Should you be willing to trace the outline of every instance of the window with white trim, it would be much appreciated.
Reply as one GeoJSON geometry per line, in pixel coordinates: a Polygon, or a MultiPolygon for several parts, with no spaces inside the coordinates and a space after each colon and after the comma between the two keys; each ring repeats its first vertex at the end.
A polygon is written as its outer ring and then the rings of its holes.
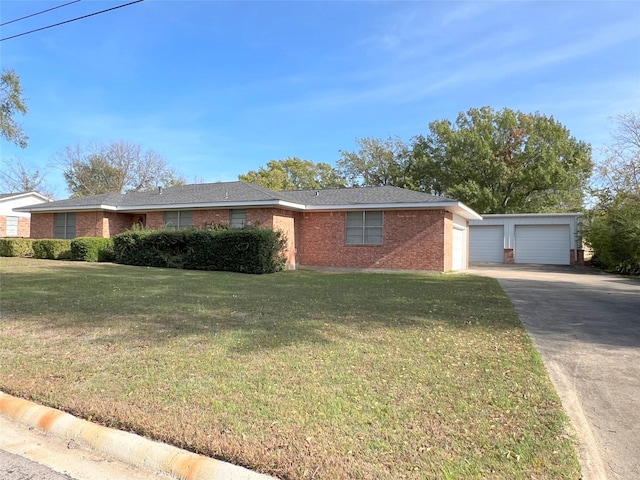
{"type": "Polygon", "coordinates": [[[169,211],[165,212],[165,217],[164,222],[166,228],[175,229],[182,229],[191,228],[193,225],[193,212],[189,210],[184,211],[169,211]]]}
{"type": "Polygon", "coordinates": [[[65,239],[72,239],[76,237],[76,213],[54,213],[54,238],[65,239]]]}
{"type": "Polygon", "coordinates": [[[246,226],[246,209],[230,209],[230,228],[242,228],[246,226]]]}
{"type": "Polygon", "coordinates": [[[346,244],[357,245],[357,244],[376,245],[383,245],[383,211],[359,211],[357,212],[347,212],[346,217],[346,244]]]}
{"type": "Polygon", "coordinates": [[[8,236],[18,236],[19,217],[13,216],[7,216],[6,219],[6,230],[5,235],[8,236]]]}

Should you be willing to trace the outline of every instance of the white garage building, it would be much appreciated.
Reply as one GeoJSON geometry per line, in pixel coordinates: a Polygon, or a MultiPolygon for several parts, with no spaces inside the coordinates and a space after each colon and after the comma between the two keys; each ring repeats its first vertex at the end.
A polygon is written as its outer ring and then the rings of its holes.
{"type": "Polygon", "coordinates": [[[492,214],[482,215],[483,220],[469,220],[469,227],[469,254],[470,262],[507,263],[524,263],[570,265],[583,263],[583,254],[580,233],[582,213],[563,213],[561,214],[492,214]]]}

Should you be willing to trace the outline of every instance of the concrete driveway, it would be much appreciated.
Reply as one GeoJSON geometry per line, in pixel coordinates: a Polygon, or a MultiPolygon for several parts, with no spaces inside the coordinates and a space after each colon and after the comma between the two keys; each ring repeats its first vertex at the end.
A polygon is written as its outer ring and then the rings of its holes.
{"type": "Polygon", "coordinates": [[[579,453],[585,480],[615,479],[634,480],[640,478],[640,281],[602,273],[587,267],[572,267],[525,265],[502,265],[496,266],[479,265],[471,267],[468,273],[497,278],[511,300],[543,359],[551,379],[574,426],[581,443],[579,453]]]}

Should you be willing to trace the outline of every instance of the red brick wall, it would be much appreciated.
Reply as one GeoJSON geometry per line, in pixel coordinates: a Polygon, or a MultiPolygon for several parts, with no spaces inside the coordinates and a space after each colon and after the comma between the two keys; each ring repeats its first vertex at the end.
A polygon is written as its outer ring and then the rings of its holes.
{"type": "MultiPolygon", "coordinates": [[[[18,228],[16,236],[12,235],[13,238],[19,237],[28,238],[30,235],[30,218],[19,216],[18,219],[18,228]]],[[[7,221],[7,216],[0,215],[0,237],[7,237],[6,225],[7,221]]],[[[11,216],[16,216],[14,215],[8,215],[11,216]]]]}
{"type": "Polygon", "coordinates": [[[19,217],[18,226],[18,236],[26,238],[30,237],[30,224],[31,226],[30,218],[26,217],[19,217]]]}
{"type": "Polygon", "coordinates": [[[54,232],[54,213],[31,213],[31,220],[30,237],[36,239],[53,238],[54,232]]]}
{"type": "Polygon", "coordinates": [[[158,229],[163,228],[165,223],[164,218],[164,211],[157,212],[159,211],[154,211],[146,213],[146,227],[150,229],[158,229]]]}
{"type": "Polygon", "coordinates": [[[503,263],[508,264],[513,264],[514,262],[514,249],[512,248],[505,248],[504,250],[503,259],[503,263]]]}
{"type": "Polygon", "coordinates": [[[138,220],[142,219],[142,225],[144,225],[146,216],[143,214],[132,214],[112,212],[105,212],[102,221],[102,235],[106,238],[112,237],[132,228],[134,224],[138,222],[138,220]]]}
{"type": "MultiPolygon", "coordinates": [[[[298,263],[303,266],[315,266],[420,270],[444,271],[451,266],[451,246],[449,245],[448,261],[445,249],[445,226],[452,227],[452,216],[443,210],[403,210],[399,211],[385,211],[384,216],[383,245],[345,245],[345,212],[303,212],[300,224],[298,242],[298,263]]],[[[452,230],[448,234],[451,245],[452,230]]]]}
{"type": "MultiPolygon", "coordinates": [[[[417,210],[385,211],[384,218],[383,245],[345,245],[345,212],[309,212],[301,213],[271,208],[247,209],[247,224],[281,229],[287,237],[286,255],[288,268],[293,268],[297,264],[304,266],[314,266],[444,271],[452,269],[452,214],[443,210],[417,210]]],[[[142,214],[124,214],[113,212],[78,212],[76,216],[76,236],[113,236],[129,228],[141,217],[145,218],[147,228],[162,228],[164,224],[164,211],[142,214]]],[[[33,213],[31,220],[31,238],[53,238],[54,213],[33,213]]],[[[211,223],[229,223],[230,213],[229,209],[193,210],[194,226],[201,227],[211,223]]]]}
{"type": "Polygon", "coordinates": [[[228,225],[230,222],[230,213],[229,209],[212,209],[208,210],[193,210],[193,223],[194,227],[201,228],[215,224],[223,224],[228,225]]]}
{"type": "Polygon", "coordinates": [[[286,267],[289,269],[295,269],[297,261],[296,256],[297,247],[296,246],[296,227],[299,222],[299,214],[297,212],[293,212],[282,210],[278,210],[273,214],[272,219],[273,224],[272,227],[275,230],[279,230],[283,232],[286,238],[286,245],[284,254],[286,258],[286,267]]]}
{"type": "Polygon", "coordinates": [[[92,211],[88,212],[76,212],[76,237],[102,237],[104,225],[103,226],[104,212],[98,211],[92,211]]]}
{"type": "Polygon", "coordinates": [[[286,237],[286,245],[284,254],[286,258],[286,268],[293,269],[296,265],[296,241],[297,225],[300,221],[300,213],[277,208],[255,208],[251,209],[247,209],[247,217],[246,219],[247,225],[258,225],[264,227],[282,231],[286,237]]]}

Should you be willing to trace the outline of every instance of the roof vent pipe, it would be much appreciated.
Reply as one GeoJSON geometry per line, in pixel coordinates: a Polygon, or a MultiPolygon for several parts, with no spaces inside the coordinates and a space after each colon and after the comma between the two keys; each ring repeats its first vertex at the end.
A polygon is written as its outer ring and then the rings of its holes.
{"type": "Polygon", "coordinates": [[[158,194],[162,194],[162,187],[160,186],[158,186],[158,194]]]}
{"type": "Polygon", "coordinates": [[[319,196],[319,193],[321,192],[317,191],[315,193],[316,196],[319,196]]]}

